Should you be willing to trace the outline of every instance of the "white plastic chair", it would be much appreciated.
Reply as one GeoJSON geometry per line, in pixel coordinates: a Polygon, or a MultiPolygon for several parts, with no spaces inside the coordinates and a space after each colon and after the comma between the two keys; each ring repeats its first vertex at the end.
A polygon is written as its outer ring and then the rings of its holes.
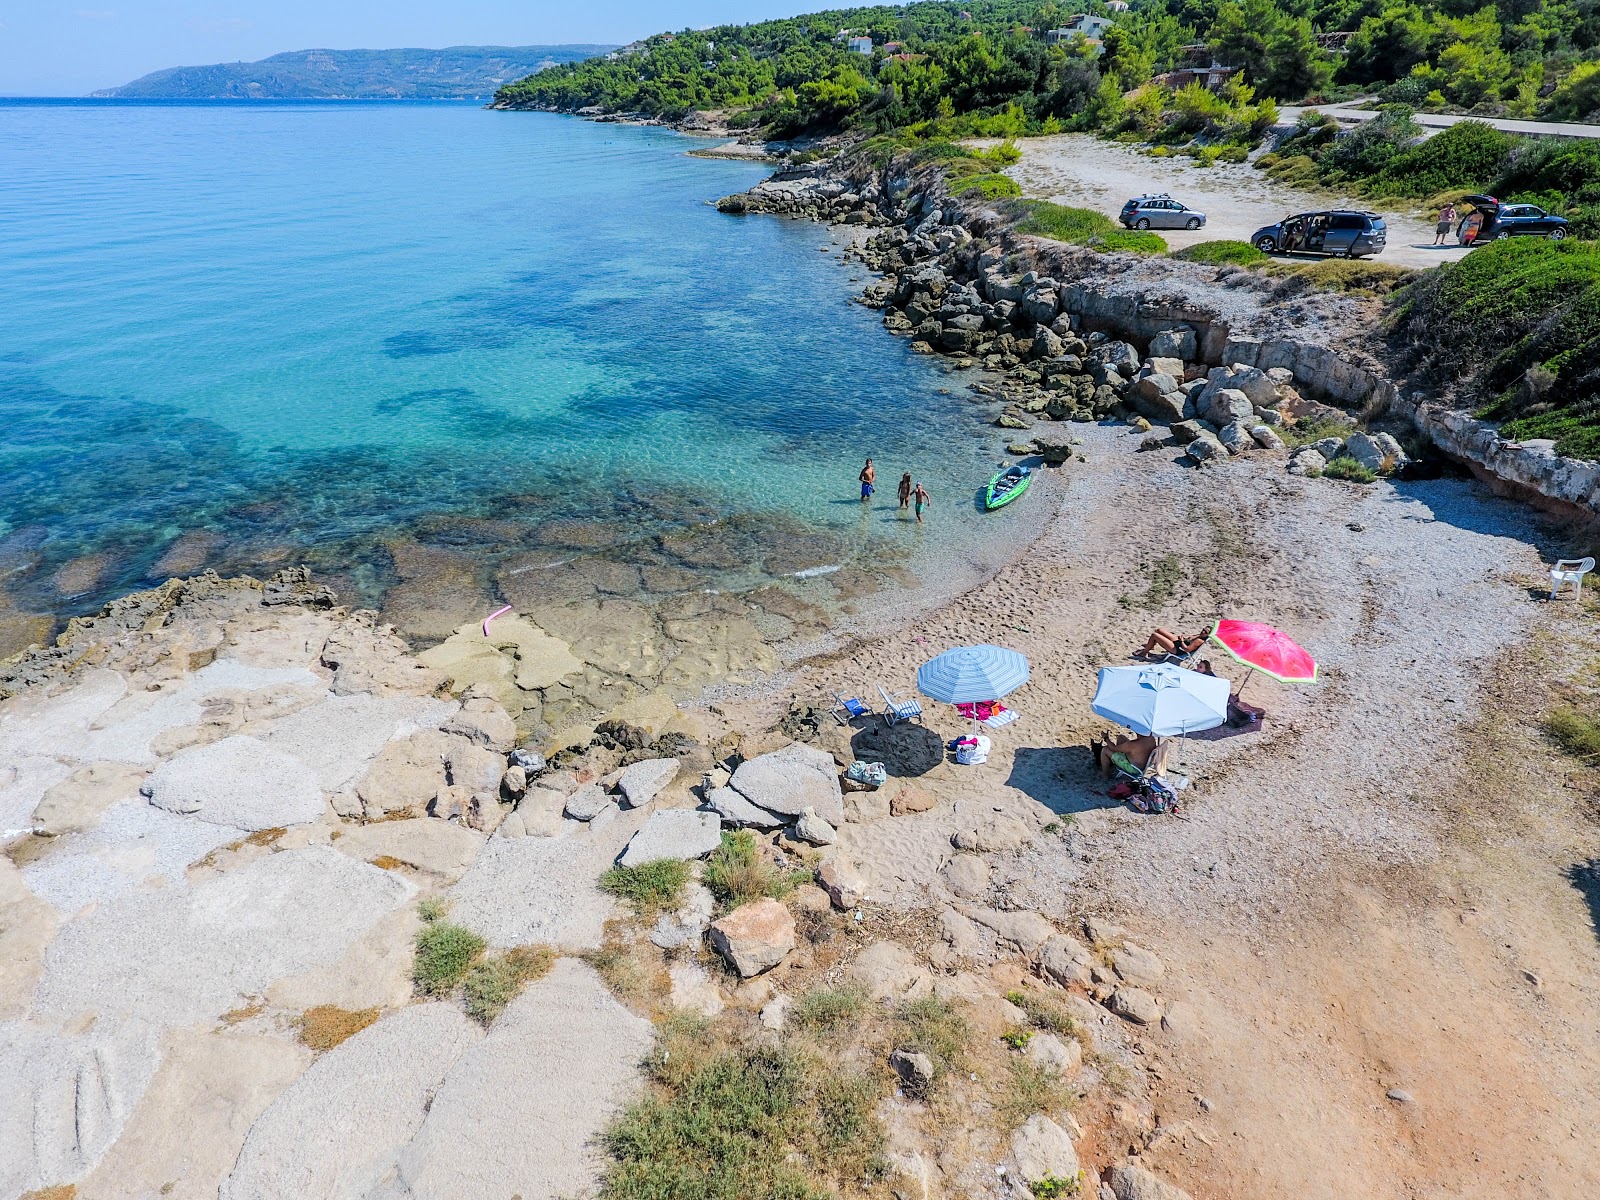
{"type": "Polygon", "coordinates": [[[1550,571],[1552,583],[1550,599],[1554,600],[1563,584],[1570,583],[1574,586],[1575,600],[1581,600],[1581,590],[1584,576],[1595,568],[1596,560],[1592,557],[1586,557],[1580,560],[1559,560],[1550,571]]]}
{"type": "Polygon", "coordinates": [[[885,710],[882,716],[886,724],[892,726],[899,723],[914,720],[921,722],[923,715],[922,705],[914,699],[898,693],[892,694],[879,684],[878,689],[885,702],[885,710]]]}

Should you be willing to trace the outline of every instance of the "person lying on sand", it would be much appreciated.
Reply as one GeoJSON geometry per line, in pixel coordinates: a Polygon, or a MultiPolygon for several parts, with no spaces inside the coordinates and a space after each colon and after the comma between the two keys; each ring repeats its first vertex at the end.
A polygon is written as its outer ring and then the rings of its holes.
{"type": "Polygon", "coordinates": [[[1155,759],[1158,772],[1165,757],[1164,751],[1158,760],[1159,740],[1150,735],[1130,735],[1121,738],[1091,739],[1090,748],[1103,777],[1110,778],[1115,769],[1135,777],[1142,775],[1155,759]]]}
{"type": "Polygon", "coordinates": [[[1163,628],[1156,629],[1150,636],[1142,649],[1136,652],[1134,658],[1149,658],[1154,651],[1159,649],[1163,655],[1186,655],[1194,653],[1202,647],[1215,629],[1213,625],[1207,627],[1199,634],[1190,638],[1184,638],[1163,628]]]}

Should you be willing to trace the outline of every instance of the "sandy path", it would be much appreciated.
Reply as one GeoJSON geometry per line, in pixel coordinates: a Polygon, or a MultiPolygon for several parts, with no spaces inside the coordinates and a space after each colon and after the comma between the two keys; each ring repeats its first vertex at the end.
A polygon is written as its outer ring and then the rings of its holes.
{"type": "MultiPolygon", "coordinates": [[[[1291,477],[1267,455],[1204,472],[1180,468],[1170,451],[1137,455],[1126,429],[1085,429],[1086,464],[1067,468],[1062,507],[1033,551],[998,577],[927,620],[802,672],[799,693],[911,686],[915,665],[955,642],[997,641],[1029,654],[1034,679],[1015,699],[1024,719],[997,734],[990,766],[976,773],[936,767],[927,787],[967,805],[1041,803],[1071,819],[1065,837],[1016,856],[995,856],[992,900],[1054,914],[1110,912],[1177,969],[1173,992],[1197,1013],[1198,1035],[1148,1042],[1163,1122],[1196,1130],[1168,1139],[1155,1160],[1198,1199],[1594,1195],[1600,1172],[1587,1131],[1598,1126],[1600,948],[1572,867],[1600,857],[1600,834],[1536,733],[1541,701],[1522,656],[1563,613],[1533,601],[1528,587],[1563,541],[1539,517],[1463,481],[1363,488],[1291,477]],[[1219,611],[1277,622],[1314,649],[1326,670],[1320,687],[1294,691],[1257,679],[1248,693],[1271,712],[1266,734],[1194,746],[1187,757],[1201,783],[1186,819],[1148,819],[1109,804],[1082,745],[1103,723],[1088,712],[1096,665],[1123,660],[1153,623],[1189,630],[1219,611]],[[1483,756],[1482,720],[1502,720],[1516,698],[1534,707],[1508,726],[1521,742],[1483,756]],[[1162,560],[1178,581],[1168,599],[1148,591],[1162,560]],[[1499,761],[1526,762],[1525,779],[1493,776],[1499,761]]],[[[888,858],[862,864],[890,880],[910,874],[888,858]]],[[[1020,506],[1006,520],[1048,520],[1043,506],[1020,506]]],[[[930,859],[938,847],[886,846],[884,851],[930,859]]],[[[943,737],[958,727],[949,712],[929,714],[943,737]]]]}
{"type": "MultiPolygon", "coordinates": [[[[1166,192],[1207,214],[1207,225],[1199,231],[1158,230],[1173,248],[1220,239],[1248,240],[1255,231],[1289,213],[1332,207],[1368,208],[1372,203],[1334,194],[1305,191],[1284,187],[1249,165],[1221,163],[1204,169],[1183,158],[1158,159],[1088,135],[1075,134],[1022,140],[1023,160],[1005,172],[1017,180],[1027,196],[1098,209],[1115,218],[1126,199],[1148,192],[1166,192]]],[[[1426,267],[1461,258],[1468,252],[1459,246],[1433,248],[1432,214],[1422,214],[1389,204],[1380,208],[1390,227],[1385,251],[1373,260],[1399,266],[1426,267]]]]}

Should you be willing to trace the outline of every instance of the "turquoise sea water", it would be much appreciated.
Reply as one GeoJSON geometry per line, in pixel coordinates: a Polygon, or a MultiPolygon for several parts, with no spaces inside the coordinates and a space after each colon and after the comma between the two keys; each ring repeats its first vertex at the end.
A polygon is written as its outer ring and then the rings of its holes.
{"type": "Polygon", "coordinates": [[[142,104],[0,102],[0,583],[17,609],[79,612],[112,595],[202,566],[259,572],[300,560],[370,604],[405,586],[473,591],[468,607],[507,597],[506,581],[592,559],[661,565],[654,587],[749,587],[830,566],[907,567],[923,580],[961,581],[997,563],[1007,547],[971,503],[1000,443],[955,378],[883,333],[875,314],[849,302],[851,271],[817,251],[828,231],[813,224],[719,215],[706,201],[756,183],[764,167],[685,156],[695,143],[671,133],[443,104],[142,104]],[[937,497],[926,528],[917,531],[892,510],[899,470],[911,469],[937,497]],[[854,497],[865,454],[878,459],[881,503],[864,510],[854,497]]]}

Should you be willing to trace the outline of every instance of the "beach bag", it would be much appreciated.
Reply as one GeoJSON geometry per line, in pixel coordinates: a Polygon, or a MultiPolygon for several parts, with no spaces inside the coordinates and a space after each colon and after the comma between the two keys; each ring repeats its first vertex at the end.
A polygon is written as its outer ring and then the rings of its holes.
{"type": "Polygon", "coordinates": [[[854,760],[845,772],[847,779],[875,788],[881,787],[885,783],[887,778],[885,765],[880,762],[868,762],[861,760],[854,760]]]}
{"type": "Polygon", "coordinates": [[[1139,812],[1151,814],[1169,814],[1176,811],[1178,804],[1177,792],[1160,778],[1156,777],[1145,780],[1141,788],[1135,790],[1129,799],[1130,806],[1139,812]]]}
{"type": "Polygon", "coordinates": [[[992,744],[990,739],[981,735],[975,738],[963,738],[956,751],[957,763],[961,765],[983,765],[986,761],[992,744]]]}

